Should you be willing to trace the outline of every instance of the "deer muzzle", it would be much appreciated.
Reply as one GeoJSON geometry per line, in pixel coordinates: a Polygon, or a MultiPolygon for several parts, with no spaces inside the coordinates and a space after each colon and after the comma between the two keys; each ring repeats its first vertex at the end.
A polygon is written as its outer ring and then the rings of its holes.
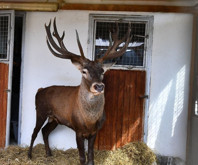
{"type": "Polygon", "coordinates": [[[105,85],[102,83],[93,83],[91,87],[91,92],[95,94],[96,95],[101,94],[99,93],[104,93],[104,91],[105,85]]]}

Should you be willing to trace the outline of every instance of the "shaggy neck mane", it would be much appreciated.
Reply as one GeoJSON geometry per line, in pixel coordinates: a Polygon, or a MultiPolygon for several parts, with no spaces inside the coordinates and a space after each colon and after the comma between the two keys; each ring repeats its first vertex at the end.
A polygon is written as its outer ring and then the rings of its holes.
{"type": "Polygon", "coordinates": [[[90,120],[96,121],[101,115],[103,113],[104,105],[104,95],[103,93],[98,95],[94,95],[94,94],[90,92],[90,90],[85,87],[85,83],[82,82],[79,88],[79,94],[78,98],[79,102],[79,106],[81,113],[83,113],[86,118],[90,120]]]}

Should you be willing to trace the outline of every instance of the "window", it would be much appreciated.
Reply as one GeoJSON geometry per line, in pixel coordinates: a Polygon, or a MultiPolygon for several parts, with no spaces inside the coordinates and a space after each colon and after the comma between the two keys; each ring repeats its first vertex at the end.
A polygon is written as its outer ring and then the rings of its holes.
{"type": "MultiPolygon", "coordinates": [[[[12,44],[10,41],[11,37],[11,17],[13,17],[13,11],[2,11],[4,10],[0,11],[0,61],[7,61],[9,60],[10,48],[12,44]]],[[[12,26],[14,27],[13,24],[12,26]]]]}
{"type": "Polygon", "coordinates": [[[7,57],[7,47],[8,31],[8,17],[6,16],[0,16],[0,58],[2,59],[6,59],[7,57]]]}
{"type": "MultiPolygon", "coordinates": [[[[115,59],[114,60],[116,60],[116,66],[114,67],[123,68],[145,68],[146,66],[146,56],[148,44],[149,35],[149,31],[152,20],[152,16],[147,17],[139,16],[116,15],[97,15],[91,14],[90,17],[90,33],[92,33],[88,35],[93,36],[89,39],[90,43],[90,52],[92,55],[92,59],[97,59],[103,56],[109,45],[109,29],[111,28],[115,28],[116,24],[117,23],[118,23],[119,29],[119,38],[122,38],[126,33],[128,29],[128,25],[130,22],[131,26],[131,30],[132,40],[131,40],[125,53],[121,58],[115,59]]],[[[121,47],[125,44],[123,43],[119,46],[121,47]]],[[[114,61],[110,60],[106,62],[114,61]]]]}

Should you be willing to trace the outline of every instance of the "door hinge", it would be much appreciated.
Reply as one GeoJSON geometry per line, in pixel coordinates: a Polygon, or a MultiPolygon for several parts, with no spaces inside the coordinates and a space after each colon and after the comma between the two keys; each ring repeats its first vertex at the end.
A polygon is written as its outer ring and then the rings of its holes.
{"type": "Polygon", "coordinates": [[[133,35],[136,37],[144,38],[148,39],[149,37],[149,35],[144,35],[146,36],[142,35],[133,35]]]}
{"type": "Polygon", "coordinates": [[[8,93],[9,92],[11,92],[11,89],[5,89],[4,91],[8,93]]]}
{"type": "Polygon", "coordinates": [[[139,98],[142,99],[148,99],[150,97],[147,95],[140,95],[139,98]]]}

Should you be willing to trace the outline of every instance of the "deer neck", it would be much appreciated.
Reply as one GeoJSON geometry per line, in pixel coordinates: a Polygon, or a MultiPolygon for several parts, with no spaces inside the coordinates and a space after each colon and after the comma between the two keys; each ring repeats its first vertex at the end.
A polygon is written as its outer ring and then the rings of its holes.
{"type": "Polygon", "coordinates": [[[88,88],[86,83],[83,81],[82,81],[80,86],[79,89],[78,101],[80,110],[83,115],[86,119],[89,119],[95,121],[101,117],[103,113],[104,105],[104,95],[103,93],[98,95],[94,95],[94,94],[90,92],[89,88],[88,88]]]}

